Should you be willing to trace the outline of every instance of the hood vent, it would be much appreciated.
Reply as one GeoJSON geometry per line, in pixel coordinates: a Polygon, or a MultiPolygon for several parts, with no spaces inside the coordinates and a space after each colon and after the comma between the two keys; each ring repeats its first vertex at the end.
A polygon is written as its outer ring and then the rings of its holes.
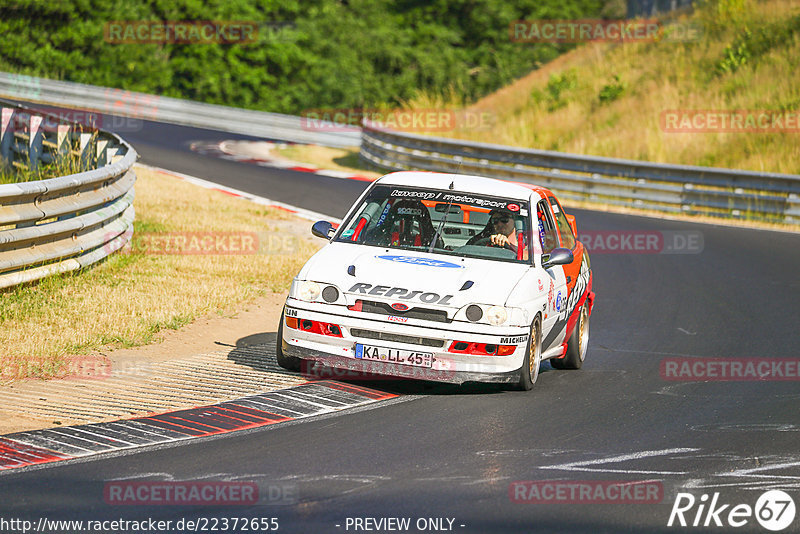
{"type": "Polygon", "coordinates": [[[474,283],[473,281],[469,280],[465,282],[460,289],[460,291],[463,291],[468,289],[472,287],[474,283]]]}

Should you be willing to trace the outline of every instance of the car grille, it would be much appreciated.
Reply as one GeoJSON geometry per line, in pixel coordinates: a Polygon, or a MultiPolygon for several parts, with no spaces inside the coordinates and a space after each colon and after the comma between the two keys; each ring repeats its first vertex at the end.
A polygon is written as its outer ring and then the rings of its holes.
{"type": "Polygon", "coordinates": [[[451,322],[447,315],[447,311],[415,307],[405,311],[399,311],[392,308],[389,304],[381,302],[362,300],[362,307],[361,311],[369,313],[388,315],[447,323],[451,322]]]}
{"type": "Polygon", "coordinates": [[[440,348],[444,346],[445,341],[437,339],[421,337],[403,335],[391,333],[374,331],[360,328],[350,328],[350,335],[357,337],[378,340],[427,346],[440,348]]]}

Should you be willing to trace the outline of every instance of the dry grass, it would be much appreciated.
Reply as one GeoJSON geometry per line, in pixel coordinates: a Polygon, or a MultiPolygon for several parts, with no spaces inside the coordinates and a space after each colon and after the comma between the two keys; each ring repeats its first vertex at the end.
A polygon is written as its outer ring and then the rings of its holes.
{"type": "Polygon", "coordinates": [[[86,272],[48,278],[38,283],[10,289],[0,298],[0,378],[28,376],[45,377],[57,376],[62,371],[69,356],[100,348],[129,347],[151,342],[158,331],[167,328],[178,328],[203,315],[231,312],[244,303],[272,291],[285,291],[302,264],[320,245],[307,236],[307,224],[299,224],[283,211],[259,206],[215,191],[203,189],[153,171],[137,168],[135,239],[170,232],[258,232],[260,237],[280,235],[285,239],[272,241],[261,240],[261,253],[230,255],[185,255],[145,253],[140,245],[127,254],[117,254],[86,272]]]}
{"type": "Polygon", "coordinates": [[[375,179],[383,174],[370,170],[364,162],[360,161],[358,154],[358,148],[346,149],[327,147],[316,145],[289,145],[272,150],[274,153],[284,158],[324,169],[350,172],[375,179]]]}
{"type": "MultiPolygon", "coordinates": [[[[490,112],[495,124],[487,129],[458,129],[445,135],[471,140],[567,152],[682,164],[699,165],[800,174],[800,145],[797,133],[670,133],[662,131],[659,118],[664,110],[800,110],[800,36],[796,32],[789,41],[777,43],[761,57],[750,57],[736,72],[719,74],[715,70],[728,46],[747,29],[754,32],[770,24],[779,24],[800,13],[800,1],[719,0],[678,21],[701,23],[706,30],[699,42],[681,43],[588,44],[561,57],[512,85],[475,103],[470,109],[490,112]],[[555,101],[547,85],[564,76],[571,79],[555,101]],[[599,96],[604,87],[619,84],[623,93],[616,98],[602,100],[599,96]]],[[[425,94],[407,104],[411,107],[424,108],[443,103],[425,94]]]]}

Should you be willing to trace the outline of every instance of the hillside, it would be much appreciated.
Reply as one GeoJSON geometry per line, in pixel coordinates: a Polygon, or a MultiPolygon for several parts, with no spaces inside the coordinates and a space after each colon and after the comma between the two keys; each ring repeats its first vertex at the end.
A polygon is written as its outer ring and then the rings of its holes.
{"type": "MultiPolygon", "coordinates": [[[[580,46],[505,88],[478,101],[471,109],[489,112],[494,121],[491,127],[434,134],[494,143],[567,152],[663,162],[800,174],[800,1],[717,0],[703,3],[690,15],[685,15],[674,22],[702,27],[701,38],[693,42],[590,43],[580,46]],[[757,118],[760,111],[778,112],[783,131],[737,129],[725,132],[711,123],[711,115],[728,119],[737,109],[757,118]],[[698,125],[714,126],[710,132],[688,131],[661,123],[672,109],[693,117],[702,109],[707,122],[698,125]]],[[[409,105],[426,108],[438,97],[421,97],[409,105]]]]}

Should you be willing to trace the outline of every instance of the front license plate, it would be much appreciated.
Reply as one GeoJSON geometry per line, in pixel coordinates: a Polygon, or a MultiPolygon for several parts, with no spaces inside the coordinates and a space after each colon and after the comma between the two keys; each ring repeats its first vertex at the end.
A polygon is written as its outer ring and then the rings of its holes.
{"type": "Polygon", "coordinates": [[[415,351],[372,346],[356,344],[356,358],[364,360],[386,362],[428,368],[432,367],[432,353],[419,352],[415,351]]]}

